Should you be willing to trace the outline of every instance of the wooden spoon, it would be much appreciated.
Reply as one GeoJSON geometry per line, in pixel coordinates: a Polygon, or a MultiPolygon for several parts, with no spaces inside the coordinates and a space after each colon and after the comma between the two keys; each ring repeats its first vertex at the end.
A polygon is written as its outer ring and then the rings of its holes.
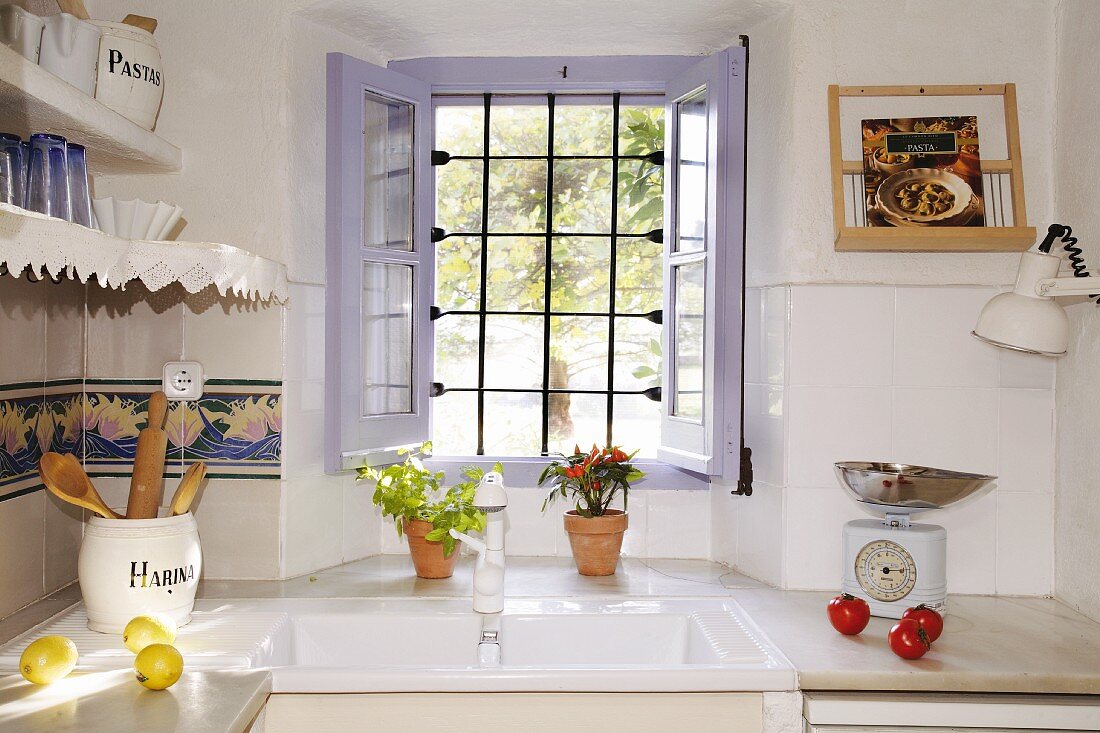
{"type": "Polygon", "coordinates": [[[123,518],[107,506],[94,487],[84,470],[73,456],[65,456],[52,452],[46,452],[39,461],[40,475],[46,487],[56,496],[64,501],[93,511],[105,518],[118,519],[123,518]]]}
{"type": "Polygon", "coordinates": [[[191,465],[182,478],[172,499],[170,507],[170,515],[175,516],[187,512],[206,474],[206,468],[205,463],[200,461],[191,465]]]}
{"type": "Polygon", "coordinates": [[[85,7],[83,0],[58,0],[58,4],[63,12],[72,15],[81,20],[89,20],[90,17],[85,7]]]}

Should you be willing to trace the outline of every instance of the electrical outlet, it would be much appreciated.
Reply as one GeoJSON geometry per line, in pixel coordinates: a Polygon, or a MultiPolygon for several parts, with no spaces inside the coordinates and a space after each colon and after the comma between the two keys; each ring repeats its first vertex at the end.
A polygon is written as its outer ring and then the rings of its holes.
{"type": "Polygon", "coordinates": [[[164,365],[162,379],[162,388],[169,400],[187,401],[199,399],[203,395],[204,381],[203,367],[200,362],[169,362],[164,365]]]}

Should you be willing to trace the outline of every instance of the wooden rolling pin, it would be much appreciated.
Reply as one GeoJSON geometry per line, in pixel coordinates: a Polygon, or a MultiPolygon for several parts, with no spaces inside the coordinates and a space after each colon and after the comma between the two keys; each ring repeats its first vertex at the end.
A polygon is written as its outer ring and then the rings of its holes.
{"type": "Polygon", "coordinates": [[[139,434],[136,449],[126,515],[126,519],[148,519],[157,517],[163,489],[163,474],[167,443],[167,433],[163,430],[167,411],[167,400],[164,391],[156,391],[150,397],[148,403],[148,424],[139,434]]]}

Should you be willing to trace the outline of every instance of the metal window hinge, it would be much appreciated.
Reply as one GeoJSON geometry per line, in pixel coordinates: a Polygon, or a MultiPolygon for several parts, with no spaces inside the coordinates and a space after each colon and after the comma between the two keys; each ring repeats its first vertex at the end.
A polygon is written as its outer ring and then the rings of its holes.
{"type": "Polygon", "coordinates": [[[737,489],[730,492],[733,495],[751,496],[753,492],[753,469],[751,459],[752,452],[751,448],[745,447],[741,448],[740,470],[737,489]]]}

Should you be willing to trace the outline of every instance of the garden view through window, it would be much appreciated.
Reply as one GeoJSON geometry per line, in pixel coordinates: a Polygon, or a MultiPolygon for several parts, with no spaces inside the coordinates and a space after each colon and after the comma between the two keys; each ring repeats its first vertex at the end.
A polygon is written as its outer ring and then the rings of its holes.
{"type": "Polygon", "coordinates": [[[435,177],[435,264],[433,436],[436,455],[538,456],[606,442],[641,450],[639,457],[655,457],[660,430],[664,106],[661,96],[553,95],[442,97],[435,99],[433,170],[435,177]]]}

